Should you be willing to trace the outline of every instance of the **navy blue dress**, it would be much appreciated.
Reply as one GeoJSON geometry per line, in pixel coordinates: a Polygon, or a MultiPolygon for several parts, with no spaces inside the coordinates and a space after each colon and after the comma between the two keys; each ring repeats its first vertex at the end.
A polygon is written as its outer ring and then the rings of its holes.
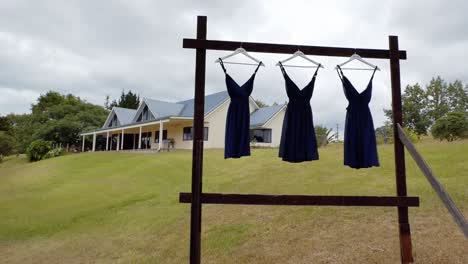
{"type": "Polygon", "coordinates": [[[344,93],[349,103],[347,108],[344,138],[344,164],[356,169],[373,167],[374,166],[378,167],[379,165],[375,133],[372,116],[368,105],[371,99],[372,91],[372,82],[376,69],[375,69],[365,90],[360,93],[356,90],[350,81],[344,75],[339,65],[337,70],[339,76],[342,81],[344,93]]]}
{"type": "Polygon", "coordinates": [[[284,118],[279,153],[279,157],[281,157],[283,161],[294,162],[299,162],[315,160],[319,159],[315,132],[314,128],[312,111],[310,103],[314,88],[318,67],[310,82],[301,90],[298,87],[290,78],[287,74],[280,62],[280,67],[284,77],[286,90],[289,100],[284,118]]]}
{"type": "Polygon", "coordinates": [[[250,78],[241,86],[238,85],[227,72],[221,59],[220,60],[220,64],[226,76],[226,84],[228,93],[231,99],[228,109],[226,121],[225,138],[225,159],[230,158],[239,158],[243,156],[250,156],[250,122],[249,99],[251,93],[252,93],[255,75],[261,63],[261,61],[250,78]]]}

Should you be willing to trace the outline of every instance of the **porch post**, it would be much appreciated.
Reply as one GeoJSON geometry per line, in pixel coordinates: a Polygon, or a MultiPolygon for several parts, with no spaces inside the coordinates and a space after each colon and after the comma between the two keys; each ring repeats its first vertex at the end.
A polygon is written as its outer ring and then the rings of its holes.
{"type": "Polygon", "coordinates": [[[121,144],[121,150],[123,150],[124,146],[124,129],[122,129],[121,144]]]}
{"type": "Polygon", "coordinates": [[[86,151],[85,150],[85,137],[87,136],[83,135],[82,148],[82,152],[86,151]]]}
{"type": "Polygon", "coordinates": [[[140,125],[139,130],[139,136],[138,141],[139,139],[138,144],[138,149],[141,149],[141,140],[142,132],[142,128],[140,125]]]}
{"type": "Polygon", "coordinates": [[[161,151],[162,144],[163,138],[163,123],[161,119],[159,123],[160,126],[159,131],[159,138],[158,147],[158,151],[161,151]]]}
{"type": "Polygon", "coordinates": [[[135,150],[135,135],[136,134],[132,133],[133,137],[133,150],[135,150]]]}
{"type": "Polygon", "coordinates": [[[107,131],[106,138],[106,149],[104,150],[108,151],[109,150],[108,146],[109,148],[109,131],[107,131]]]}
{"type": "Polygon", "coordinates": [[[96,142],[96,133],[93,133],[93,139],[92,152],[95,152],[96,142]]]}
{"type": "Polygon", "coordinates": [[[109,151],[110,150],[112,150],[113,136],[113,134],[111,134],[111,138],[109,146],[110,145],[109,151]]]}
{"type": "Polygon", "coordinates": [[[117,144],[116,151],[119,151],[120,149],[120,133],[117,133],[117,144]]]}

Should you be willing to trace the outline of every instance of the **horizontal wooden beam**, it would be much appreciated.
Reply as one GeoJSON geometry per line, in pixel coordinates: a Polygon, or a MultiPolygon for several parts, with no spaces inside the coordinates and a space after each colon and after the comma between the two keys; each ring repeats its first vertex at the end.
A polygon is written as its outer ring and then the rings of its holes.
{"type": "MultiPolygon", "coordinates": [[[[297,45],[283,44],[261,43],[248,42],[230,41],[209,40],[187,39],[183,39],[183,48],[192,49],[223,50],[233,51],[241,46],[250,52],[291,54],[299,49],[303,52],[308,55],[328,56],[349,57],[355,53],[359,54],[362,58],[387,59],[391,58],[389,50],[356,48],[331,47],[317,46],[297,45]]],[[[399,59],[406,60],[406,51],[399,51],[399,59]]]]}
{"type": "MultiPolygon", "coordinates": [[[[257,205],[280,205],[303,206],[404,206],[419,207],[419,197],[415,197],[370,196],[320,196],[298,195],[271,195],[249,194],[232,194],[210,193],[203,193],[201,196],[201,202],[205,204],[234,204],[257,205]]],[[[191,193],[179,193],[179,199],[180,203],[191,203],[192,199],[191,193]]]]}
{"type": "Polygon", "coordinates": [[[417,165],[431,185],[433,189],[437,194],[453,218],[456,223],[464,234],[466,239],[468,239],[468,223],[461,211],[458,208],[448,193],[442,185],[438,180],[429,166],[423,158],[416,149],[413,144],[405,133],[402,127],[398,123],[398,134],[399,138],[410,154],[413,158],[417,165]]]}

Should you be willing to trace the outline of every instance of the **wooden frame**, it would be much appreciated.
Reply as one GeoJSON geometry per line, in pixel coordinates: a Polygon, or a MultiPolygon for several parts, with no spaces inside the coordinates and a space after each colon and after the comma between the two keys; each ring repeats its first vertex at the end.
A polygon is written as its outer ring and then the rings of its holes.
{"type": "Polygon", "coordinates": [[[419,206],[419,197],[407,197],[405,164],[403,144],[398,136],[398,125],[402,125],[400,70],[399,61],[406,59],[406,51],[399,50],[397,36],[389,36],[389,50],[373,49],[332,47],[245,42],[231,41],[207,40],[207,16],[197,16],[197,39],[183,39],[183,48],[196,49],[195,82],[195,103],[193,148],[192,159],[192,180],[191,193],[181,193],[179,198],[182,203],[191,203],[190,254],[190,264],[199,264],[201,260],[201,219],[203,203],[222,204],[272,205],[315,206],[394,206],[398,208],[398,215],[401,263],[413,263],[410,226],[408,219],[408,206],[419,206]],[[241,46],[250,52],[279,53],[291,54],[296,51],[298,46],[307,55],[348,57],[357,52],[362,58],[389,59],[390,63],[392,98],[393,127],[394,131],[395,171],[397,192],[397,196],[391,197],[363,196],[319,196],[297,195],[270,195],[248,194],[224,194],[202,193],[203,160],[203,140],[205,85],[206,57],[206,50],[221,50],[232,51],[241,46]]]}

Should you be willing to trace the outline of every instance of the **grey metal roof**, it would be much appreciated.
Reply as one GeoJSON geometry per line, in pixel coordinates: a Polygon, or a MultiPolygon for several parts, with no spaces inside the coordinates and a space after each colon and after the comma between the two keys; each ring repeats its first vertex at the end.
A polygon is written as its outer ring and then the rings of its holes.
{"type": "Polygon", "coordinates": [[[132,121],[137,111],[133,109],[130,109],[118,107],[114,107],[113,109],[120,123],[120,125],[126,125],[132,123],[132,121]]]}
{"type": "MultiPolygon", "coordinates": [[[[139,109],[136,110],[118,107],[114,107],[113,109],[121,123],[117,126],[111,127],[113,129],[130,125],[141,124],[174,117],[193,117],[194,113],[194,99],[187,100],[173,103],[174,102],[168,102],[146,98],[142,99],[154,116],[154,119],[148,120],[141,122],[136,122],[139,109]]],[[[230,98],[227,91],[220,92],[205,96],[205,116],[230,98]]],[[[94,131],[99,131],[109,129],[107,126],[94,131]]]]}
{"type": "MultiPolygon", "coordinates": [[[[220,92],[205,96],[205,115],[212,111],[217,107],[229,99],[229,96],[227,91],[223,91],[221,92],[220,92]]],[[[193,117],[194,115],[194,99],[189,99],[191,100],[188,100],[177,102],[177,104],[183,104],[184,108],[183,109],[179,115],[181,117],[193,117]]]]}
{"type": "Polygon", "coordinates": [[[253,112],[250,117],[250,127],[252,128],[259,127],[263,125],[285,106],[284,104],[280,105],[274,105],[267,107],[260,108],[253,112]]]}
{"type": "Polygon", "coordinates": [[[144,101],[156,119],[166,116],[179,116],[179,115],[184,107],[184,105],[179,103],[175,103],[145,98],[144,101]]]}

